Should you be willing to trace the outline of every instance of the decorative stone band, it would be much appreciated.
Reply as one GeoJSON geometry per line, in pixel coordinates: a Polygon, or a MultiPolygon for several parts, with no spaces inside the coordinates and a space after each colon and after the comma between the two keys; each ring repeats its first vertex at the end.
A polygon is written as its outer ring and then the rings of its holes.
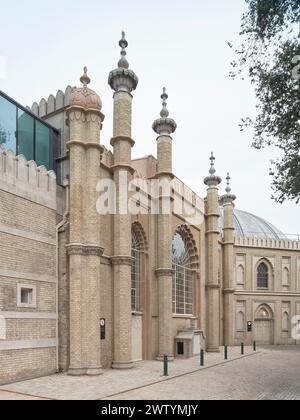
{"type": "Polygon", "coordinates": [[[135,173],[135,169],[129,165],[125,164],[117,164],[113,166],[110,169],[114,172],[119,170],[119,171],[123,170],[124,171],[130,172],[132,176],[135,173]]]}
{"type": "Polygon", "coordinates": [[[134,261],[133,257],[129,256],[114,256],[110,259],[113,266],[123,265],[132,266],[133,261],[134,261]]]}
{"type": "Polygon", "coordinates": [[[222,245],[226,245],[224,246],[229,245],[234,246],[235,242],[233,241],[227,241],[222,243],[224,244],[222,245]]]}
{"type": "Polygon", "coordinates": [[[88,256],[92,255],[93,256],[97,256],[101,257],[102,256],[104,252],[104,248],[101,247],[96,245],[86,244],[70,244],[66,246],[68,255],[79,255],[88,256]]]}
{"type": "Polygon", "coordinates": [[[234,294],[235,293],[235,289],[224,289],[223,292],[223,294],[234,294]]]}
{"type": "Polygon", "coordinates": [[[207,284],[206,287],[206,289],[212,289],[219,290],[221,288],[219,284],[207,284]]]}
{"type": "Polygon", "coordinates": [[[69,148],[74,145],[80,146],[87,149],[88,148],[94,148],[100,151],[101,155],[104,151],[104,147],[99,144],[90,142],[85,142],[72,140],[72,141],[67,142],[67,147],[69,148]]]}
{"type": "Polygon", "coordinates": [[[155,272],[158,278],[159,277],[169,277],[173,276],[175,271],[173,269],[165,268],[158,268],[155,272]]]}
{"type": "Polygon", "coordinates": [[[117,142],[122,141],[126,141],[130,143],[131,147],[134,147],[135,143],[135,142],[131,137],[121,136],[116,136],[118,137],[113,137],[111,140],[110,144],[114,147],[117,142]]]}
{"type": "Polygon", "coordinates": [[[216,217],[220,218],[220,213],[219,212],[213,213],[214,212],[210,213],[207,213],[205,216],[206,218],[211,217],[216,217]]]}
{"type": "Polygon", "coordinates": [[[83,122],[87,121],[91,121],[96,122],[98,118],[100,123],[102,123],[103,122],[105,118],[104,114],[97,109],[93,108],[89,108],[87,109],[83,107],[79,106],[71,106],[66,110],[68,120],[71,121],[79,121],[81,120],[83,122]]]}
{"type": "Polygon", "coordinates": [[[206,230],[206,235],[211,234],[216,234],[220,235],[220,231],[218,230],[208,230],[207,232],[206,230]]]}

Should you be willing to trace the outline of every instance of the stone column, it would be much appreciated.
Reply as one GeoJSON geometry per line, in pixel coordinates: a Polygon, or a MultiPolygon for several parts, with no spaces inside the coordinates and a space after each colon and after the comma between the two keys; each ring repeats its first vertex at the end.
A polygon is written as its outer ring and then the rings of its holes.
{"type": "Polygon", "coordinates": [[[223,268],[223,280],[224,312],[224,344],[230,346],[234,346],[234,267],[234,230],[235,232],[233,215],[235,196],[231,193],[229,173],[227,179],[226,195],[221,198],[221,202],[223,206],[224,216],[224,225],[223,248],[224,257],[223,259],[224,263],[223,268]]]}
{"type": "Polygon", "coordinates": [[[169,118],[169,113],[166,107],[168,98],[165,87],[161,97],[163,100],[163,108],[161,112],[161,118],[155,121],[153,125],[153,129],[159,136],[157,139],[157,169],[156,178],[161,186],[159,194],[159,213],[157,217],[157,230],[158,234],[157,253],[157,260],[158,266],[156,272],[158,283],[158,321],[159,349],[158,360],[162,359],[164,354],[168,354],[171,361],[174,357],[174,343],[172,319],[173,318],[172,297],[173,280],[172,259],[171,253],[172,249],[172,214],[171,191],[171,182],[173,178],[172,169],[172,139],[171,134],[174,133],[177,127],[175,121],[169,118]]]}
{"type": "Polygon", "coordinates": [[[216,172],[214,166],[215,159],[212,153],[211,162],[210,176],[206,178],[204,182],[208,186],[206,204],[206,238],[207,246],[206,250],[207,254],[206,284],[207,294],[207,352],[219,352],[220,340],[220,290],[219,267],[219,257],[218,253],[220,236],[219,222],[220,214],[218,189],[217,187],[222,182],[221,178],[215,175],[216,172]]]}
{"type": "Polygon", "coordinates": [[[129,65],[126,58],[126,53],[125,48],[129,45],[125,39],[125,33],[123,33],[122,39],[119,44],[122,49],[121,55],[122,57],[118,64],[118,68],[110,73],[109,78],[109,84],[115,92],[114,97],[114,136],[111,141],[114,151],[114,163],[113,167],[116,192],[116,214],[114,217],[114,254],[112,258],[114,286],[114,348],[113,369],[128,369],[133,367],[132,356],[132,318],[131,295],[131,267],[132,263],[131,250],[131,233],[132,217],[128,210],[128,187],[133,171],[131,167],[131,152],[134,142],[131,137],[132,101],[132,97],[131,92],[136,89],[138,83],[138,79],[134,72],[129,69],[129,65]]]}
{"type": "Polygon", "coordinates": [[[97,198],[96,185],[100,178],[100,161],[101,155],[100,132],[104,115],[100,112],[102,105],[99,96],[86,86],[90,81],[85,68],[85,73],[81,80],[85,87],[78,89],[73,89],[70,100],[70,106],[67,111],[68,121],[70,128],[70,139],[68,146],[70,153],[70,236],[67,248],[69,257],[70,305],[70,360],[69,375],[97,375],[102,373],[100,351],[100,268],[101,262],[100,258],[103,253],[100,242],[100,217],[96,210],[96,202],[97,198]]]}

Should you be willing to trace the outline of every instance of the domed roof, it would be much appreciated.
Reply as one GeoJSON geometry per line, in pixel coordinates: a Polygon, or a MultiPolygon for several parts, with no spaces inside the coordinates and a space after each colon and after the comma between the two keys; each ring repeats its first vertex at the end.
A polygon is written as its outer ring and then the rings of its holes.
{"type": "Polygon", "coordinates": [[[100,98],[98,94],[86,86],[90,83],[90,79],[87,74],[87,69],[85,66],[84,70],[84,74],[80,80],[83,84],[83,87],[79,88],[74,88],[71,93],[70,98],[70,106],[78,106],[84,108],[85,110],[89,109],[93,109],[101,111],[102,107],[102,103],[100,98]]]}
{"type": "MultiPolygon", "coordinates": [[[[235,232],[236,236],[245,237],[253,237],[265,239],[287,239],[285,235],[281,231],[265,220],[257,216],[247,212],[235,209],[234,212],[234,220],[235,232]]],[[[221,227],[223,228],[224,224],[223,213],[223,209],[221,212],[221,227]]]]}

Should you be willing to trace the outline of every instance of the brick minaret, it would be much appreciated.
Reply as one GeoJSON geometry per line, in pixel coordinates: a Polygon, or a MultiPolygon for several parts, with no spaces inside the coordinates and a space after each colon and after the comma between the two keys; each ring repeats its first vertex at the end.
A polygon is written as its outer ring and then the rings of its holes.
{"type": "Polygon", "coordinates": [[[70,235],[67,250],[69,257],[70,306],[70,360],[69,375],[97,375],[101,373],[100,345],[99,325],[100,319],[100,259],[103,253],[100,237],[100,219],[96,209],[97,192],[96,185],[100,178],[100,161],[102,149],[100,145],[100,133],[104,117],[101,111],[102,105],[99,96],[87,86],[90,82],[86,67],[82,78],[83,88],[73,88],[70,100],[70,106],[67,110],[68,121],[70,128],[70,140],[68,144],[70,155],[70,235]]]}
{"type": "Polygon", "coordinates": [[[207,256],[206,279],[207,301],[207,351],[212,352],[218,352],[220,343],[220,294],[219,251],[220,231],[219,224],[220,212],[219,201],[218,186],[222,181],[220,177],[216,175],[214,164],[215,159],[212,153],[210,175],[203,182],[208,186],[206,202],[206,241],[207,245],[206,250],[207,256]]]}
{"type": "Polygon", "coordinates": [[[224,213],[224,217],[223,254],[223,273],[224,287],[223,291],[224,301],[224,344],[231,346],[234,345],[234,327],[233,323],[234,305],[234,282],[233,278],[234,274],[234,221],[233,217],[234,203],[236,196],[231,193],[230,181],[230,177],[228,173],[227,178],[227,183],[226,194],[221,199],[221,204],[223,205],[224,213]]]}
{"type": "Polygon", "coordinates": [[[114,254],[112,258],[113,269],[114,293],[114,357],[113,368],[118,369],[125,369],[133,367],[132,358],[132,338],[131,325],[132,319],[131,296],[131,266],[132,262],[131,253],[131,216],[128,211],[128,205],[127,188],[133,172],[131,165],[131,150],[134,144],[131,128],[132,122],[132,96],[131,92],[136,89],[138,83],[138,79],[134,72],[129,69],[129,65],[126,57],[126,47],[129,45],[125,38],[125,32],[119,44],[122,49],[121,58],[118,64],[118,68],[110,73],[109,78],[109,84],[115,92],[114,97],[114,119],[113,136],[111,143],[114,149],[114,179],[117,195],[116,215],[114,217],[114,254]]]}
{"type": "MultiPolygon", "coordinates": [[[[172,281],[173,276],[171,250],[172,250],[172,218],[171,195],[171,187],[168,191],[160,190],[159,195],[159,214],[157,218],[157,230],[158,234],[157,253],[157,268],[156,273],[158,280],[158,316],[159,350],[158,359],[162,358],[164,354],[168,354],[171,359],[174,357],[174,349],[172,319],[173,312],[172,303],[172,281]],[[169,203],[169,212],[166,211],[169,203]],[[166,209],[164,209],[164,204],[167,204],[166,209]]],[[[170,185],[173,178],[172,167],[172,139],[171,134],[175,132],[177,126],[174,120],[169,118],[166,101],[168,98],[165,87],[161,97],[163,100],[163,108],[160,114],[161,118],[155,121],[153,125],[153,129],[159,136],[157,139],[157,170],[156,177],[162,184],[170,185]]]]}

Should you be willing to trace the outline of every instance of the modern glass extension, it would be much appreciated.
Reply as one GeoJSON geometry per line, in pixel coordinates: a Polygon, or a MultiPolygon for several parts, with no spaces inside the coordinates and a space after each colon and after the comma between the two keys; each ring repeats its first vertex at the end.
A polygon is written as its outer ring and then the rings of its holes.
{"type": "Polygon", "coordinates": [[[48,124],[17,103],[2,92],[0,90],[0,144],[7,150],[11,150],[17,155],[24,155],[28,161],[34,160],[38,166],[44,166],[49,170],[56,170],[56,164],[57,150],[59,138],[59,132],[48,124]]]}

